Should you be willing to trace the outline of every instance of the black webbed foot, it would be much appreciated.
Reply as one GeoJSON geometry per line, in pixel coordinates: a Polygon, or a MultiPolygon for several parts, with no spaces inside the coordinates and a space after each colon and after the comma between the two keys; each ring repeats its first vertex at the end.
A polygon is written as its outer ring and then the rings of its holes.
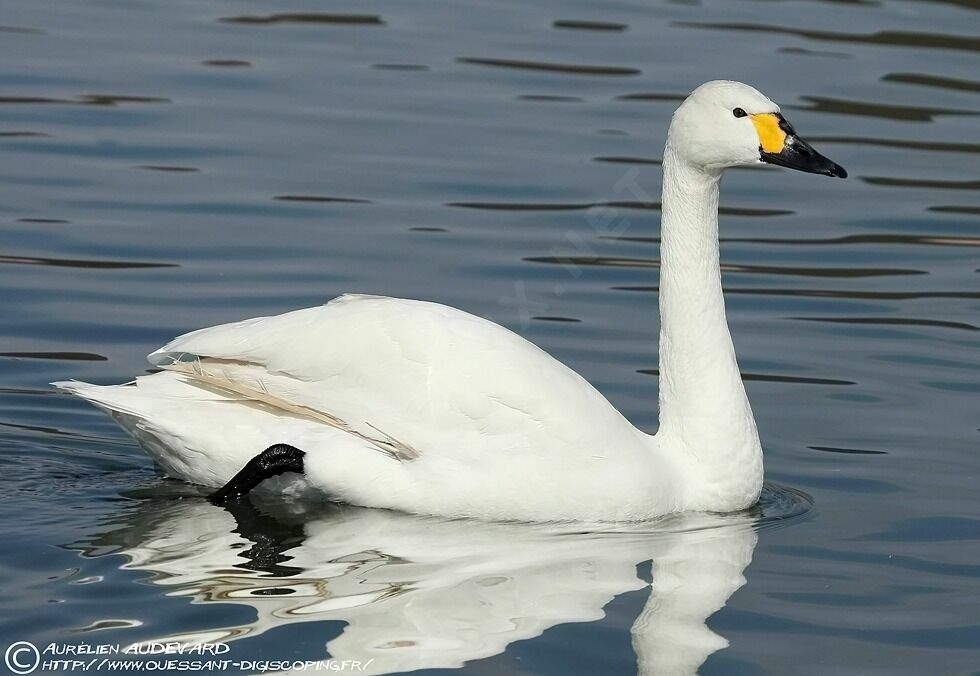
{"type": "Polygon", "coordinates": [[[247,494],[265,479],[288,472],[302,473],[304,469],[304,460],[305,452],[287,444],[276,444],[269,447],[254,457],[229,481],[221,488],[209,496],[209,500],[216,505],[224,505],[228,500],[241,497],[247,494]]]}

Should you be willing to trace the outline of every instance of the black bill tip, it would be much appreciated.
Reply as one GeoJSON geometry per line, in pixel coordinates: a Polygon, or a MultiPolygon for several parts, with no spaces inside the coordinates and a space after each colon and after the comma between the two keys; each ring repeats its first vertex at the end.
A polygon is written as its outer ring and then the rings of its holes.
{"type": "Polygon", "coordinates": [[[848,173],[843,167],[836,163],[830,162],[831,166],[827,169],[826,175],[834,177],[842,178],[847,178],[848,173]]]}
{"type": "Polygon", "coordinates": [[[783,149],[777,153],[768,152],[760,147],[760,159],[764,162],[800,171],[841,178],[845,178],[849,175],[843,167],[820,154],[807,143],[798,137],[788,137],[783,149]]]}

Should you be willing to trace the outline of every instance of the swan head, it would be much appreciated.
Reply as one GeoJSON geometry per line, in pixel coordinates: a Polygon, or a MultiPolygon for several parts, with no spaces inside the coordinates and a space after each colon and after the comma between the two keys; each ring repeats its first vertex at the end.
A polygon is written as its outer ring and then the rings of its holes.
{"type": "Polygon", "coordinates": [[[668,146],[679,158],[710,174],[717,174],[727,167],[763,163],[769,163],[807,172],[844,178],[848,175],[844,168],[820,154],[801,138],[781,114],[779,106],[753,87],[736,81],[717,80],[705,83],[694,90],[674,113],[668,134],[668,146]]]}

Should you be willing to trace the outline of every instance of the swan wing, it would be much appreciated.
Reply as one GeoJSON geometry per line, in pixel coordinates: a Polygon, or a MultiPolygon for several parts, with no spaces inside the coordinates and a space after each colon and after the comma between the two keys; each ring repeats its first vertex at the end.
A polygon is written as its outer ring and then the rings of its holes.
{"type": "Polygon", "coordinates": [[[476,458],[489,454],[532,452],[540,459],[566,463],[574,453],[600,457],[636,430],[583,378],[525,339],[494,323],[450,307],[429,302],[373,296],[344,295],[323,306],[207,328],[180,337],[148,356],[152,363],[208,385],[318,420],[374,442],[377,448],[399,460],[410,461],[421,456],[451,454],[476,458]]]}

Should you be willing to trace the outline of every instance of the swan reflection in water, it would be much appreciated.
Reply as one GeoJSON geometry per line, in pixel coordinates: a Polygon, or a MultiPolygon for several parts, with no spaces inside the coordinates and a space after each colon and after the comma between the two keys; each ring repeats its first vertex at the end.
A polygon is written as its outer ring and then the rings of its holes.
{"type": "Polygon", "coordinates": [[[757,539],[755,528],[770,516],[758,510],[727,515],[683,514],[648,523],[584,532],[582,525],[494,523],[441,519],[339,505],[319,505],[314,513],[281,504],[243,501],[226,510],[196,498],[155,498],[143,500],[135,510],[126,512],[123,526],[76,545],[92,554],[114,553],[125,557],[124,569],[150,572],[149,582],[196,601],[244,604],[255,609],[257,619],[245,624],[155,639],[190,643],[228,641],[254,636],[288,623],[341,620],[348,624],[340,635],[328,642],[322,659],[371,661],[366,674],[461,666],[467,661],[497,655],[515,641],[531,638],[558,624],[601,620],[604,606],[621,593],[650,588],[648,600],[631,629],[640,674],[692,675],[711,654],[727,645],[727,640],[711,631],[705,623],[742,585],[757,539]],[[652,561],[652,585],[639,577],[637,566],[652,561]]]}

